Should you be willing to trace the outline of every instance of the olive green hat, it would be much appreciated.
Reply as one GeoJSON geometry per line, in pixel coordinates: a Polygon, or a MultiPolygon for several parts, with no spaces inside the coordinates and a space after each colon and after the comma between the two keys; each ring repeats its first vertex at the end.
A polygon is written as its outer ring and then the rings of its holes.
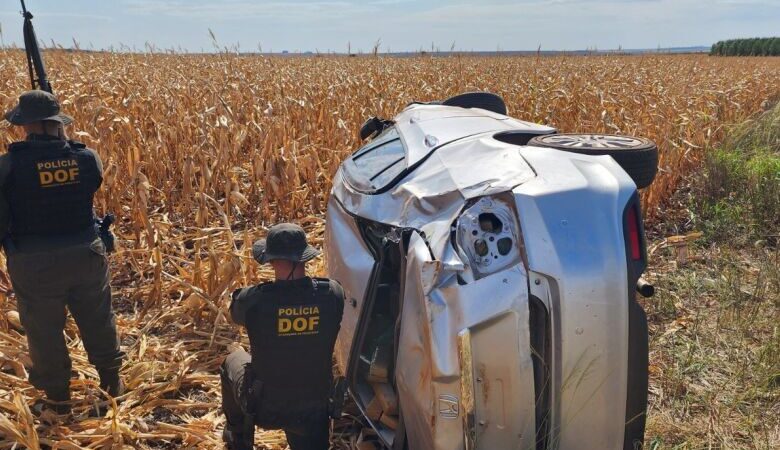
{"type": "Polygon", "coordinates": [[[41,90],[25,91],[19,98],[19,102],[17,106],[5,114],[5,118],[9,123],[19,126],[44,121],[56,121],[68,126],[73,120],[71,117],[61,113],[59,101],[53,94],[41,90]]]}
{"type": "Polygon", "coordinates": [[[272,227],[269,231],[266,239],[261,239],[255,242],[252,249],[254,259],[263,265],[273,260],[285,260],[298,263],[308,261],[319,255],[320,251],[307,243],[305,231],[300,226],[290,223],[282,223],[272,227]]]}

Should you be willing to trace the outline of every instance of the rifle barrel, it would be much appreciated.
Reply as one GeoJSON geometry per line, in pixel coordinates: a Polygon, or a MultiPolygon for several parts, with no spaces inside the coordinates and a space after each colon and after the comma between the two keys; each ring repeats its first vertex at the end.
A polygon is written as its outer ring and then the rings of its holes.
{"type": "Polygon", "coordinates": [[[23,31],[24,35],[24,40],[28,63],[28,67],[31,81],[32,89],[38,88],[53,94],[52,88],[48,80],[43,59],[40,50],[32,22],[33,15],[27,10],[24,0],[20,0],[23,9],[24,23],[23,31]]]}

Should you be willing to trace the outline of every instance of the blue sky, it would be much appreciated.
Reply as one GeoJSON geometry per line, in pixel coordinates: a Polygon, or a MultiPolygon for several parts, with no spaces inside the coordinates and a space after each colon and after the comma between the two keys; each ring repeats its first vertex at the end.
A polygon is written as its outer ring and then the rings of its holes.
{"type": "MultiPolygon", "coordinates": [[[[481,1],[405,0],[284,0],[258,1],[234,0],[26,0],[27,6],[36,16],[36,29],[41,40],[71,46],[74,39],[84,48],[128,47],[142,49],[148,41],[159,48],[178,48],[197,51],[214,49],[208,29],[212,29],[221,46],[239,43],[241,51],[256,51],[260,45],[264,51],[346,51],[348,41],[354,50],[368,51],[381,38],[381,50],[404,51],[435,46],[447,51],[454,44],[458,50],[527,50],[541,47],[548,50],[635,48],[707,45],[724,38],[780,35],[780,0],[485,0],[481,1]]],[[[0,11],[3,38],[6,43],[21,41],[20,5],[17,0],[3,0],[0,11]]]]}

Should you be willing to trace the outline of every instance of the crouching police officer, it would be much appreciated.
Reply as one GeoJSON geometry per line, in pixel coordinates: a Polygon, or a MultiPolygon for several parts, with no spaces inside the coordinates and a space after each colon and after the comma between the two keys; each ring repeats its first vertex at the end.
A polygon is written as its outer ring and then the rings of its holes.
{"type": "Polygon", "coordinates": [[[249,336],[251,356],[243,350],[235,351],[227,357],[221,368],[223,405],[227,423],[223,436],[228,448],[235,450],[253,449],[254,425],[267,429],[284,429],[291,450],[326,450],[329,446],[329,421],[328,406],[332,383],[332,356],[343,313],[344,297],[342,287],[333,280],[306,277],[305,264],[320,252],[308,244],[303,228],[292,224],[280,224],[270,228],[267,239],[256,242],[253,247],[253,256],[260,263],[270,263],[275,271],[275,281],[238,290],[232,294],[231,315],[235,322],[246,327],[249,336]]]}
{"type": "Polygon", "coordinates": [[[123,354],[120,349],[111,302],[106,247],[99,237],[93,207],[93,197],[102,182],[102,164],[97,154],[80,143],[67,140],[63,127],[73,122],[70,117],[60,113],[60,106],[54,95],[38,90],[21,94],[18,106],[4,116],[13,125],[22,126],[27,134],[26,141],[11,143],[7,153],[0,156],[0,234],[7,257],[7,267],[17,300],[20,318],[26,334],[32,365],[29,376],[31,384],[44,391],[49,401],[45,405],[60,413],[69,412],[71,363],[63,334],[66,318],[66,308],[70,311],[78,327],[90,362],[96,367],[100,377],[100,386],[113,396],[121,395],[123,388],[119,375],[123,354]]]}

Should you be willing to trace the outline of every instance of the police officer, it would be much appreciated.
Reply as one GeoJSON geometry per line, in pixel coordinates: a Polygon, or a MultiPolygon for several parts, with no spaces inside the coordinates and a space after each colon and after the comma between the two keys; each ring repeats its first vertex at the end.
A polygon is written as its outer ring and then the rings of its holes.
{"type": "Polygon", "coordinates": [[[307,277],[305,271],[305,263],[318,255],[319,251],[307,243],[304,230],[297,225],[286,223],[271,227],[266,240],[258,240],[253,247],[253,256],[260,264],[271,263],[275,273],[275,281],[238,290],[232,294],[231,315],[236,324],[245,326],[249,336],[251,356],[242,349],[228,355],[221,369],[223,405],[227,423],[223,436],[228,448],[235,450],[253,449],[254,425],[267,429],[284,429],[291,450],[326,450],[329,445],[329,427],[328,406],[332,383],[332,356],[343,313],[344,295],[341,286],[332,280],[307,277]]]}
{"type": "Polygon", "coordinates": [[[102,181],[102,164],[97,154],[80,143],[67,140],[63,127],[73,122],[70,117],[60,113],[60,106],[55,96],[39,89],[21,94],[17,106],[5,115],[7,122],[25,129],[27,140],[10,144],[7,153],[0,156],[0,234],[7,259],[7,267],[16,297],[21,321],[26,334],[32,365],[29,376],[31,384],[44,391],[48,400],[40,404],[60,413],[69,412],[71,363],[63,334],[67,308],[74,318],[90,361],[99,373],[101,387],[114,397],[124,392],[119,371],[123,355],[118,341],[112,305],[105,245],[98,236],[92,200],[102,181]]]}

